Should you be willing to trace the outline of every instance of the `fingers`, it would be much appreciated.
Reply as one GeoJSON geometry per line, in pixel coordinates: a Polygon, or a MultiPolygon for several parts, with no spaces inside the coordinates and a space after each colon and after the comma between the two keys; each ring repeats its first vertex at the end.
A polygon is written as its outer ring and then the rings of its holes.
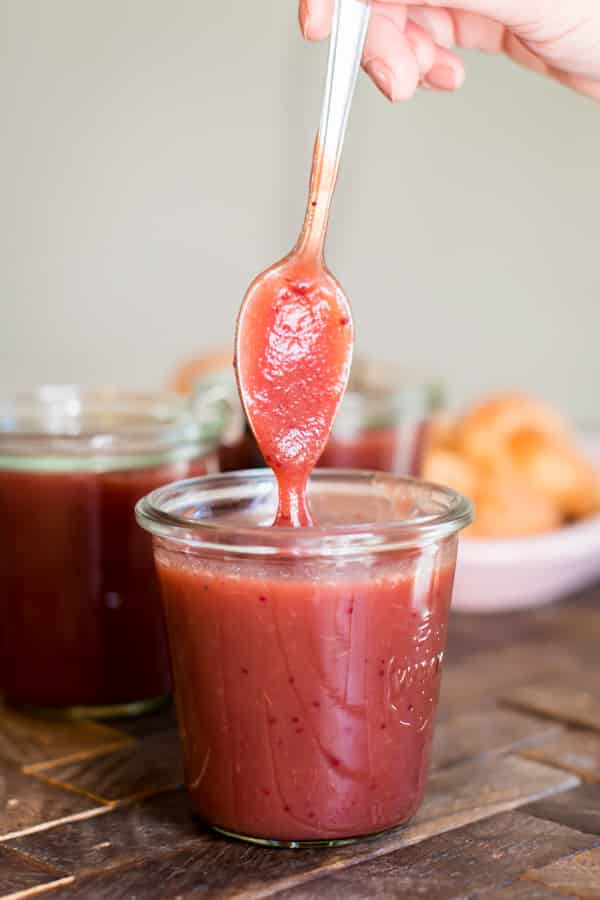
{"type": "Polygon", "coordinates": [[[386,11],[376,10],[373,16],[363,58],[363,66],[383,94],[392,101],[406,100],[414,94],[419,84],[438,90],[451,91],[461,86],[464,81],[464,68],[462,62],[446,48],[437,46],[427,32],[413,22],[405,22],[404,7],[397,6],[392,9],[391,5],[386,11]]]}
{"type": "MultiPolygon", "coordinates": [[[[417,20],[419,11],[408,21],[404,4],[381,2],[376,1],[373,5],[371,20],[363,55],[363,67],[383,94],[392,102],[409,99],[420,85],[439,90],[454,90],[464,82],[464,69],[461,61],[443,46],[438,46],[428,29],[422,27],[417,20]]],[[[301,29],[306,38],[319,41],[329,35],[334,0],[301,0],[299,12],[301,29]]],[[[449,44],[453,43],[453,30],[450,24],[448,39],[449,44]]]]}
{"type": "Polygon", "coordinates": [[[435,9],[421,6],[417,7],[408,6],[408,18],[422,26],[438,45],[446,48],[459,47],[463,49],[474,49],[490,53],[500,53],[503,49],[503,42],[506,29],[498,22],[476,13],[445,9],[435,9]]]}
{"type": "MultiPolygon", "coordinates": [[[[373,10],[363,65],[381,91],[391,100],[403,100],[412,96],[418,84],[439,90],[454,90],[464,82],[464,69],[461,61],[451,52],[451,48],[475,49],[490,53],[503,52],[520,65],[552,78],[593,99],[600,100],[600,82],[578,74],[566,72],[540,59],[510,30],[528,27],[522,0],[373,0],[373,10]]],[[[325,39],[330,32],[334,0],[300,0],[300,24],[305,37],[312,40],[325,39]]]]}
{"type": "Polygon", "coordinates": [[[500,53],[503,49],[503,44],[506,28],[501,23],[486,16],[471,12],[459,11],[448,13],[453,20],[455,45],[464,49],[474,49],[489,53],[500,53]]]}
{"type": "Polygon", "coordinates": [[[409,7],[407,11],[408,18],[423,28],[431,37],[436,44],[441,47],[450,48],[455,45],[454,24],[451,14],[448,10],[443,8],[437,9],[422,7],[409,7]]]}
{"type": "MultiPolygon", "coordinates": [[[[383,94],[392,101],[406,100],[415,93],[420,77],[419,65],[412,47],[404,31],[406,20],[404,7],[398,6],[390,7],[385,13],[373,12],[363,54],[363,67],[383,94]]],[[[414,33],[411,38],[422,48],[425,42],[419,42],[414,33]]]]}
{"type": "Polygon", "coordinates": [[[425,75],[423,79],[423,84],[428,87],[444,91],[454,91],[461,87],[465,79],[465,71],[462,61],[450,51],[443,47],[436,46],[435,55],[432,67],[425,75]]]}
{"type": "MultiPolygon", "coordinates": [[[[448,23],[448,11],[457,12],[465,11],[481,18],[491,19],[506,26],[513,27],[526,24],[529,17],[522,0],[373,0],[373,13],[403,5],[419,10],[420,19],[414,18],[415,22],[426,29],[438,45],[449,47],[452,43],[446,43],[443,37],[443,30],[453,27],[448,23]],[[428,13],[439,29],[438,34],[424,21],[428,13]]],[[[303,34],[309,39],[318,40],[325,38],[329,33],[333,7],[333,0],[300,0],[300,17],[303,34]]]]}
{"type": "Polygon", "coordinates": [[[404,28],[404,34],[409,45],[414,55],[421,79],[430,71],[434,63],[436,52],[435,44],[427,32],[412,22],[407,21],[404,28]]]}
{"type": "MultiPolygon", "coordinates": [[[[505,26],[514,27],[527,22],[532,15],[527,9],[527,5],[520,0],[401,0],[409,7],[420,7],[435,13],[442,6],[454,12],[463,11],[500,22],[505,26]]],[[[384,5],[397,0],[373,0],[378,5],[384,5]]],[[[313,0],[313,2],[322,3],[324,0],[313,0]]]]}
{"type": "Polygon", "coordinates": [[[299,12],[300,24],[303,36],[307,39],[312,40],[322,40],[329,36],[333,12],[334,0],[300,0],[299,12]]]}
{"type": "MultiPolygon", "coordinates": [[[[396,19],[399,10],[403,17],[407,10],[409,20],[418,25],[441,47],[450,48],[457,46],[467,49],[477,49],[485,52],[496,53],[501,51],[505,27],[499,20],[478,12],[468,11],[469,1],[465,0],[455,3],[445,0],[443,7],[425,0],[373,0],[373,17],[385,15],[396,19]]],[[[300,0],[300,22],[305,37],[316,40],[324,38],[329,34],[334,0],[300,0]]],[[[470,5],[480,9],[486,5],[484,0],[477,0],[470,5]]],[[[504,8],[512,8],[511,3],[504,1],[504,8]]]]}

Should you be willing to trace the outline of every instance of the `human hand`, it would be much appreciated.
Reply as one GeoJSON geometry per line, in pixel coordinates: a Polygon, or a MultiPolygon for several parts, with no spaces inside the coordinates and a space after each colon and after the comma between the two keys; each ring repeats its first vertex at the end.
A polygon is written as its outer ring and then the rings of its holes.
{"type": "MultiPolygon", "coordinates": [[[[571,0],[562,4],[554,0],[404,0],[373,0],[372,16],[363,56],[363,67],[381,91],[393,102],[411,98],[418,86],[450,91],[460,87],[465,77],[463,63],[451,50],[455,47],[504,54],[525,67],[559,81],[585,95],[600,101],[600,0],[571,0]]],[[[321,40],[329,34],[334,0],[300,0],[300,22],[304,36],[311,40],[321,40]]]]}

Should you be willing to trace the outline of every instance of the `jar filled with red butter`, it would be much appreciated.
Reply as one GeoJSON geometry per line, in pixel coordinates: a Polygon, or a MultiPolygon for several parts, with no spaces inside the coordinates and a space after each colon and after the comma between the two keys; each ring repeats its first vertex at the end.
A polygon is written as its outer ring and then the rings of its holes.
{"type": "Polygon", "coordinates": [[[447,489],[386,474],[325,471],[314,473],[307,491],[317,527],[271,527],[278,500],[274,474],[259,469],[191,480],[156,490],[137,505],[138,522],[152,534],[172,655],[175,692],[188,787],[196,812],[216,829],[231,836],[272,845],[337,844],[405,824],[420,806],[426,782],[443,664],[459,531],[472,521],[470,502],[447,489]]]}
{"type": "Polygon", "coordinates": [[[71,386],[50,386],[0,401],[0,621],[0,695],[10,703],[70,715],[99,716],[135,714],[159,705],[171,691],[169,658],[150,539],[135,525],[134,504],[146,493],[170,481],[216,471],[219,435],[222,422],[200,418],[187,401],[165,394],[127,392],[111,389],[91,391],[71,386]]]}

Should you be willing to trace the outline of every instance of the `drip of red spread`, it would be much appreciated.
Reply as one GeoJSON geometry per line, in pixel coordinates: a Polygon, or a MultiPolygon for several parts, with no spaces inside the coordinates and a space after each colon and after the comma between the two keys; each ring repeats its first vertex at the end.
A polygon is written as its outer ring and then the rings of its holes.
{"type": "Polygon", "coordinates": [[[241,398],[262,454],[277,478],[280,499],[275,525],[300,527],[313,524],[306,497],[307,481],[327,442],[335,415],[347,383],[352,353],[353,329],[349,306],[340,286],[323,263],[323,248],[336,172],[326,170],[317,145],[313,161],[311,188],[303,231],[297,246],[290,255],[255,279],[245,297],[238,320],[236,344],[237,375],[241,398]]]}

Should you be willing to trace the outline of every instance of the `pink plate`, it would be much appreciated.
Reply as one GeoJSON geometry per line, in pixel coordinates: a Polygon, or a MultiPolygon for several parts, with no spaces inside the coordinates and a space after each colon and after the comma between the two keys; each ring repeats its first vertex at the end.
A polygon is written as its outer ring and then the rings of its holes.
{"type": "MultiPolygon", "coordinates": [[[[600,514],[550,533],[524,538],[505,539],[463,538],[460,543],[453,600],[453,609],[468,612],[491,612],[541,606],[575,591],[600,578],[600,514]]],[[[600,436],[585,438],[585,448],[589,455],[600,463],[600,436]]]]}

